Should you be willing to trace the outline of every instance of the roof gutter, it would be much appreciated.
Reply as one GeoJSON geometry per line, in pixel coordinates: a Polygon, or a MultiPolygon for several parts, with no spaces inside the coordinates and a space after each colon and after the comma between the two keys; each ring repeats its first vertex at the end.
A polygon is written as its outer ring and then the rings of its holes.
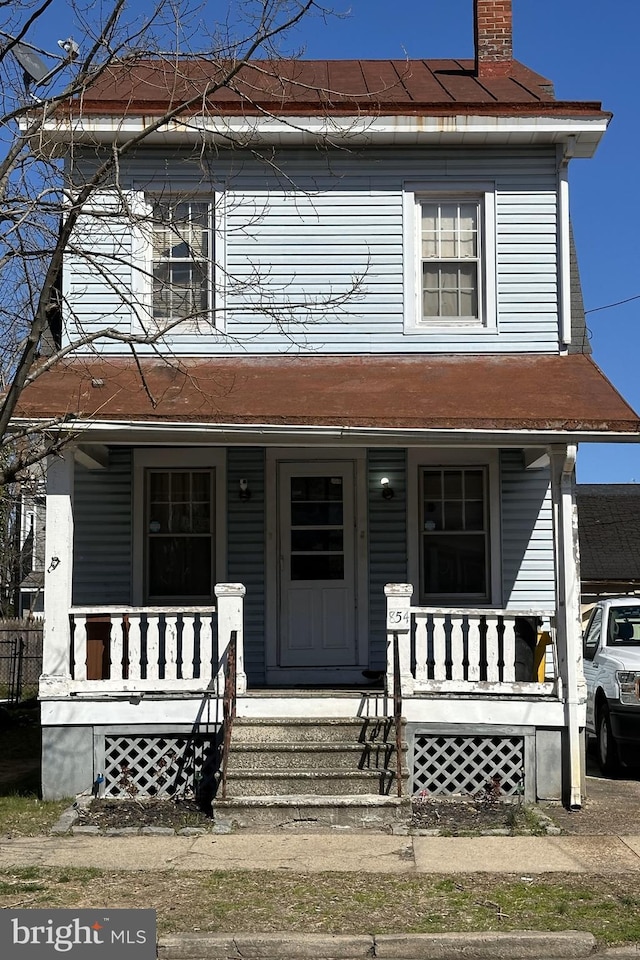
{"type": "MultiPolygon", "coordinates": [[[[144,139],[147,145],[184,146],[204,142],[228,147],[231,142],[247,146],[267,144],[289,146],[347,142],[351,145],[496,144],[522,145],[539,144],[562,144],[573,140],[575,157],[592,157],[609,123],[610,115],[600,111],[590,114],[559,115],[542,111],[537,115],[488,115],[461,112],[444,115],[392,115],[304,116],[193,116],[176,118],[144,139]]],[[[142,114],[124,117],[84,115],[75,119],[56,118],[46,122],[39,136],[39,147],[43,140],[53,146],[85,143],[91,145],[123,142],[143,132],[158,117],[142,114]]]]}
{"type": "MultiPolygon", "coordinates": [[[[92,441],[127,444],[134,442],[166,443],[168,434],[172,434],[172,442],[188,444],[209,444],[213,442],[249,443],[259,442],[264,444],[290,442],[320,445],[339,442],[363,445],[382,443],[394,445],[422,445],[426,442],[448,445],[496,445],[520,447],[524,445],[543,446],[548,444],[590,442],[640,442],[640,425],[636,431],[584,429],[571,430],[553,429],[495,429],[388,427],[254,423],[249,424],[225,423],[186,423],[178,421],[155,422],[128,420],[78,420],[67,421],[55,427],[56,432],[68,433],[71,438],[89,434],[92,441]]],[[[36,419],[20,418],[13,421],[16,426],[28,426],[37,428],[43,421],[36,419]]]]}

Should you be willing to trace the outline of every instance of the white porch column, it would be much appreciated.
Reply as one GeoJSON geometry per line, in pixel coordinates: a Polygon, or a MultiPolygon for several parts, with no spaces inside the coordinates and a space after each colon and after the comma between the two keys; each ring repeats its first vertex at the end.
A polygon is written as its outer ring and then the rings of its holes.
{"type": "Polygon", "coordinates": [[[557,596],[557,616],[556,623],[560,669],[564,690],[565,712],[569,755],[568,760],[568,807],[577,808],[582,806],[583,787],[580,727],[584,727],[586,692],[582,660],[582,633],[580,613],[580,581],[577,513],[575,503],[575,466],[577,451],[575,444],[564,447],[552,447],[550,451],[555,534],[557,596]]]}
{"type": "Polygon", "coordinates": [[[390,695],[393,691],[394,669],[393,638],[394,634],[398,634],[400,686],[402,695],[411,696],[414,691],[414,678],[411,672],[411,613],[410,609],[413,586],[409,584],[388,584],[383,588],[387,599],[387,689],[390,695]]]}
{"type": "MultiPolygon", "coordinates": [[[[243,584],[235,583],[218,583],[214,588],[217,601],[217,650],[219,661],[221,661],[227,649],[232,630],[236,630],[236,694],[246,694],[247,680],[244,663],[243,612],[243,600],[247,590],[243,584]]],[[[221,693],[220,682],[224,687],[223,670],[218,675],[219,694],[221,693]]]]}
{"type": "Polygon", "coordinates": [[[43,681],[55,677],[70,678],[70,627],[69,616],[72,594],[73,552],[73,510],[74,456],[73,449],[69,447],[59,456],[50,458],[47,467],[44,603],[45,613],[43,637],[43,681]]]}

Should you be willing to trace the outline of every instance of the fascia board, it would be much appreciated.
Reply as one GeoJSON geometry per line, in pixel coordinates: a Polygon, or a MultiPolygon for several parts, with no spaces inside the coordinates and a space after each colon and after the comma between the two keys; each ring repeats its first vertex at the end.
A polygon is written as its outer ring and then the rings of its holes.
{"type": "MultiPolygon", "coordinates": [[[[608,125],[608,117],[507,116],[503,117],[460,114],[449,116],[352,116],[246,117],[198,116],[174,120],[144,139],[147,144],[185,145],[204,140],[212,144],[229,145],[230,139],[247,146],[255,144],[296,145],[313,144],[320,141],[358,145],[486,145],[494,143],[516,146],[567,142],[571,137],[575,145],[574,157],[591,157],[608,125]]],[[[52,144],[125,142],[128,138],[138,135],[157,118],[150,116],[132,116],[125,118],[86,116],[73,120],[58,119],[46,122],[41,135],[52,144]]]]}

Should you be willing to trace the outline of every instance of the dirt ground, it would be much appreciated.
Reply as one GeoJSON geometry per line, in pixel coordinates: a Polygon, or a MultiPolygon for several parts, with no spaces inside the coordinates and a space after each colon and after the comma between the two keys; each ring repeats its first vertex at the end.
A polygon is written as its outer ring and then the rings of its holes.
{"type": "MultiPolygon", "coordinates": [[[[640,834],[640,768],[624,770],[620,777],[613,779],[602,777],[592,751],[587,752],[587,795],[581,811],[569,812],[558,804],[541,804],[542,809],[564,833],[581,835],[640,834]]],[[[36,790],[39,782],[39,727],[35,711],[26,711],[24,715],[18,715],[17,722],[0,729],[0,795],[36,790]]],[[[122,806],[111,801],[101,801],[100,808],[86,815],[81,822],[103,826],[170,826],[178,829],[182,826],[207,826],[212,822],[188,801],[178,804],[154,801],[143,803],[133,800],[122,806]]],[[[460,829],[467,830],[510,826],[504,819],[503,805],[477,804],[471,802],[458,806],[460,829]]],[[[432,810],[430,803],[415,820],[415,826],[436,827],[455,833],[454,810],[447,806],[432,810]]]]}
{"type": "Polygon", "coordinates": [[[594,754],[589,750],[587,754],[587,794],[582,809],[576,812],[571,812],[556,804],[542,804],[543,809],[565,833],[581,835],[632,834],[640,834],[640,769],[625,768],[619,777],[614,779],[604,777],[599,770],[594,754]]]}

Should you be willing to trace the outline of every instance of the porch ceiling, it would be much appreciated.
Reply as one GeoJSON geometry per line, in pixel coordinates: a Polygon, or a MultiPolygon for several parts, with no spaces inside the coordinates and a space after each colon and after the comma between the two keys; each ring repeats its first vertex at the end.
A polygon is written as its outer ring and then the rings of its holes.
{"type": "Polygon", "coordinates": [[[127,358],[78,358],[59,364],[37,378],[23,393],[17,416],[31,420],[67,418],[105,425],[109,423],[223,425],[360,428],[367,429],[561,432],[566,435],[583,433],[639,435],[640,419],[588,356],[578,355],[409,356],[296,356],[252,357],[142,359],[138,364],[127,358]]]}

